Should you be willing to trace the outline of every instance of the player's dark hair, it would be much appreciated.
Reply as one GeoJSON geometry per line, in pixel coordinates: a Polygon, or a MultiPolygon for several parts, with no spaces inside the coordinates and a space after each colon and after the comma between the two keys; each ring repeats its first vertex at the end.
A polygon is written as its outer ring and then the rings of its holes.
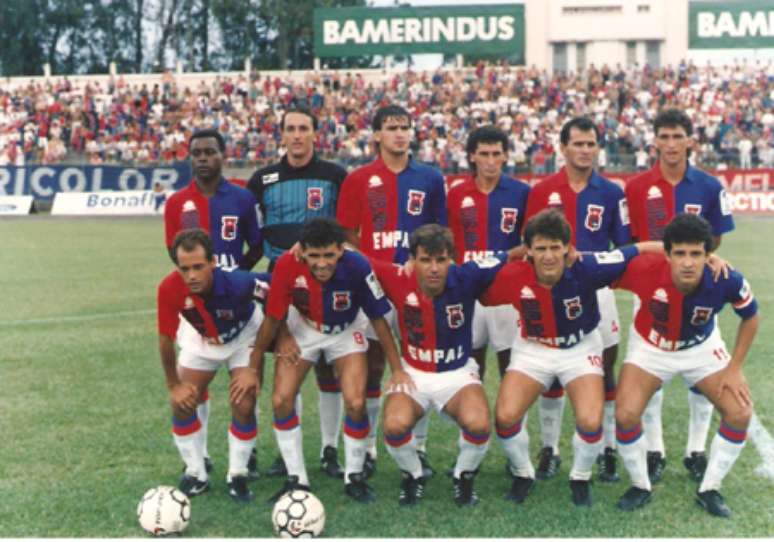
{"type": "Polygon", "coordinates": [[[574,117],[563,125],[560,134],[560,140],[561,144],[566,145],[570,142],[570,133],[573,128],[579,131],[584,132],[594,131],[595,139],[598,143],[600,136],[597,126],[588,117],[584,117],[574,117]]]}
{"type": "Polygon", "coordinates": [[[326,247],[334,243],[340,247],[346,239],[344,230],[336,221],[330,218],[321,217],[313,219],[305,223],[301,230],[299,241],[302,247],[312,247],[317,248],[326,247]]]}
{"type": "Polygon", "coordinates": [[[527,223],[524,232],[524,240],[526,245],[531,248],[533,240],[538,236],[552,240],[559,240],[565,245],[569,244],[571,237],[571,229],[564,216],[561,212],[555,209],[545,209],[532,217],[527,223]]]}
{"type": "Polygon", "coordinates": [[[494,126],[488,125],[476,129],[469,134],[466,144],[466,151],[468,155],[475,153],[479,143],[490,144],[501,143],[503,152],[507,154],[508,148],[508,138],[505,132],[494,126]]]}
{"type": "Polygon", "coordinates": [[[411,125],[411,114],[404,108],[397,105],[389,105],[379,108],[376,112],[372,120],[372,128],[374,131],[381,130],[385,120],[389,118],[406,118],[411,125]]]}
{"type": "Polygon", "coordinates": [[[313,129],[315,132],[318,128],[318,119],[313,113],[310,108],[304,105],[294,105],[287,109],[284,113],[281,120],[281,128],[284,132],[285,128],[285,121],[287,116],[292,113],[302,114],[310,118],[312,122],[313,129]]]}
{"type": "Polygon", "coordinates": [[[190,148],[194,140],[199,139],[209,138],[213,138],[217,141],[219,149],[221,153],[225,151],[226,146],[225,141],[222,135],[215,129],[206,129],[202,130],[199,130],[193,133],[189,139],[188,143],[190,148]]]}
{"type": "Polygon", "coordinates": [[[665,251],[669,254],[673,245],[678,243],[695,244],[703,244],[705,251],[709,254],[712,250],[714,245],[714,241],[711,227],[707,220],[700,216],[688,213],[679,213],[669,222],[664,231],[663,242],[665,251]]]}
{"type": "Polygon", "coordinates": [[[674,108],[669,108],[658,113],[654,122],[654,134],[657,135],[660,128],[665,127],[669,128],[682,127],[685,131],[687,136],[691,136],[693,131],[692,128],[692,121],[682,110],[674,108]]]}
{"type": "Polygon", "coordinates": [[[178,265],[178,249],[182,249],[185,252],[191,252],[195,250],[197,246],[201,246],[204,250],[206,259],[208,262],[213,260],[214,254],[211,239],[204,230],[197,228],[183,230],[177,233],[170,249],[170,255],[174,263],[178,265]]]}
{"type": "Polygon", "coordinates": [[[453,238],[451,232],[448,228],[435,224],[425,224],[414,230],[411,234],[409,240],[409,250],[412,257],[416,257],[419,246],[423,248],[428,255],[438,255],[446,251],[449,256],[454,256],[454,247],[453,238]]]}

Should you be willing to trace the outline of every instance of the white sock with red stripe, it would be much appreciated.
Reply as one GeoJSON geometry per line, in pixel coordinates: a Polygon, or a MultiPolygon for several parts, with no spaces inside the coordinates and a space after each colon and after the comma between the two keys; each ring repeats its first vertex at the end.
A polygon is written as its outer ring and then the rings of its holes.
{"type": "Polygon", "coordinates": [[[228,433],[228,447],[229,459],[228,474],[229,478],[236,476],[242,476],[247,475],[247,467],[251,452],[255,444],[257,436],[257,423],[254,417],[246,424],[240,424],[233,417],[231,423],[228,433]]]}
{"type": "Polygon", "coordinates": [[[204,461],[204,455],[202,450],[200,433],[201,429],[201,424],[195,412],[189,419],[179,419],[173,415],[173,427],[172,429],[174,442],[186,466],[185,473],[203,481],[208,479],[204,461]]]}
{"type": "Polygon", "coordinates": [[[651,485],[648,474],[646,455],[647,450],[641,423],[635,426],[627,429],[617,426],[616,431],[618,451],[628,472],[633,486],[650,491],[651,485]]]}
{"type": "Polygon", "coordinates": [[[506,428],[496,427],[497,438],[505,453],[510,465],[512,473],[516,476],[535,479],[535,471],[529,455],[529,437],[526,428],[527,417],[525,416],[511,426],[506,428]]]}
{"type": "Polygon", "coordinates": [[[476,471],[479,467],[488,449],[489,441],[489,432],[481,434],[476,434],[461,430],[458,438],[459,454],[454,469],[454,478],[459,479],[462,472],[469,472],[476,471]]]}
{"type": "Polygon", "coordinates": [[[345,483],[348,483],[350,474],[363,472],[363,467],[369,430],[369,421],[367,415],[358,421],[353,420],[347,415],[344,420],[344,438],[345,460],[345,483]]]}
{"type": "Polygon", "coordinates": [[[605,390],[605,398],[603,418],[603,448],[615,448],[616,438],[615,402],[616,392],[616,388],[605,390]]]}
{"type": "Polygon", "coordinates": [[[590,480],[592,473],[592,469],[597,457],[602,450],[603,444],[602,435],[603,431],[601,426],[593,432],[584,432],[576,426],[576,431],[573,437],[573,462],[569,478],[572,480],[590,480]]]}
{"type": "Polygon", "coordinates": [[[689,417],[688,438],[687,440],[685,456],[689,457],[692,452],[704,452],[706,447],[706,442],[710,427],[714,406],[701,392],[694,388],[688,390],[689,417]]]}
{"type": "Polygon", "coordinates": [[[559,455],[559,442],[565,401],[563,388],[554,386],[538,398],[538,406],[541,440],[541,447],[552,447],[554,455],[559,455]]]}
{"type": "Polygon", "coordinates": [[[305,466],[303,454],[302,434],[299,419],[294,410],[289,416],[280,419],[274,416],[274,430],[277,441],[278,447],[285,463],[287,470],[289,476],[297,476],[300,484],[308,485],[308,477],[305,466]]]}
{"type": "Polygon", "coordinates": [[[331,446],[337,449],[342,421],[343,408],[339,383],[338,379],[323,380],[318,378],[319,398],[319,411],[321,438],[321,449],[320,453],[321,457],[325,446],[331,446]]]}
{"type": "Polygon", "coordinates": [[[367,451],[375,460],[377,456],[376,439],[381,396],[381,387],[367,387],[366,392],[366,408],[369,420],[369,433],[367,439],[367,451]]]}
{"type": "Polygon", "coordinates": [[[655,451],[660,452],[665,458],[665,447],[663,437],[662,416],[663,390],[661,386],[652,396],[645,409],[642,416],[642,426],[645,438],[646,447],[646,451],[655,451]]]}
{"type": "Polygon", "coordinates": [[[426,444],[428,435],[429,427],[430,410],[426,410],[424,414],[417,422],[414,427],[413,431],[417,449],[419,451],[426,452],[426,444]]]}
{"type": "Polygon", "coordinates": [[[747,429],[737,429],[728,425],[725,421],[721,420],[720,426],[712,442],[707,468],[699,489],[699,493],[710,490],[719,490],[723,480],[732,467],[745,445],[747,433],[747,429]]]}
{"type": "Polygon", "coordinates": [[[201,425],[201,429],[199,433],[199,437],[201,441],[203,457],[209,457],[208,448],[208,425],[210,405],[208,390],[204,390],[201,397],[201,401],[197,407],[197,416],[201,425]]]}
{"type": "Polygon", "coordinates": [[[384,439],[387,446],[387,451],[396,463],[401,471],[409,472],[413,478],[420,478],[422,475],[422,468],[411,429],[405,433],[401,435],[393,436],[385,435],[384,439]]]}

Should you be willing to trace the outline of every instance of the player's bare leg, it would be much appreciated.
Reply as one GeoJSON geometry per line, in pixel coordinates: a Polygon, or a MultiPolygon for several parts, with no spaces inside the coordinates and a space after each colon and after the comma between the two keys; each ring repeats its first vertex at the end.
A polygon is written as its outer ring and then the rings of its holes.
{"type": "Polygon", "coordinates": [[[556,378],[550,388],[542,393],[538,400],[538,411],[541,442],[541,448],[538,459],[537,478],[544,480],[552,478],[557,474],[561,463],[560,455],[558,446],[561,432],[563,412],[565,403],[564,389],[556,378]]]}
{"type": "MultiPolygon", "coordinates": [[[[250,502],[254,496],[247,486],[248,478],[248,464],[251,453],[255,445],[257,433],[257,422],[255,414],[255,405],[256,401],[255,392],[251,391],[240,402],[231,404],[232,418],[228,435],[229,464],[227,478],[227,483],[229,490],[229,494],[236,502],[250,502]]],[[[242,372],[252,370],[247,368],[234,368],[231,372],[232,379],[242,372]]]]}
{"type": "Polygon", "coordinates": [[[472,350],[471,355],[477,363],[480,377],[483,383],[485,377],[486,365],[486,358],[487,350],[486,345],[485,347],[477,349],[472,350]]]}
{"type": "Polygon", "coordinates": [[[288,476],[283,488],[269,499],[274,501],[287,491],[294,488],[308,488],[309,484],[308,477],[304,462],[302,436],[299,420],[295,407],[295,401],[302,382],[313,363],[304,360],[294,363],[275,358],[274,386],[272,396],[272,402],[274,417],[274,430],[279,449],[287,469],[288,476]]]}
{"type": "Polygon", "coordinates": [[[458,441],[459,453],[454,470],[455,503],[459,506],[472,506],[478,504],[478,498],[473,487],[474,478],[485,455],[489,445],[490,423],[489,406],[481,384],[468,384],[458,391],[444,406],[444,412],[453,417],[461,429],[458,441]]]}
{"type": "Polygon", "coordinates": [[[525,500],[534,483],[535,471],[529,456],[529,438],[526,426],[526,414],[529,407],[538,397],[544,389],[542,384],[523,373],[513,370],[508,370],[505,374],[500,385],[495,408],[495,426],[498,440],[504,451],[511,469],[513,480],[510,490],[506,494],[505,498],[520,504],[525,500]]]}
{"type": "Polygon", "coordinates": [[[570,485],[573,504],[577,506],[591,506],[590,483],[594,463],[602,448],[602,424],[604,405],[604,379],[596,375],[587,374],[574,379],[567,383],[566,390],[574,410],[576,426],[576,430],[573,439],[573,464],[570,473],[570,485]]]}
{"type": "Polygon", "coordinates": [[[335,374],[332,365],[326,363],[323,355],[315,366],[316,378],[319,392],[318,409],[320,420],[321,442],[321,449],[320,453],[321,469],[328,475],[334,478],[344,478],[344,473],[339,464],[337,454],[338,443],[342,421],[342,396],[340,383],[335,374]]]}
{"type": "Polygon", "coordinates": [[[364,472],[368,478],[375,472],[377,455],[376,442],[381,394],[381,385],[386,363],[384,353],[380,343],[373,339],[368,339],[367,361],[368,369],[368,374],[366,386],[366,405],[369,421],[369,431],[364,472]]]}
{"type": "Polygon", "coordinates": [[[407,394],[402,392],[393,392],[386,396],[383,412],[383,428],[385,441],[388,451],[397,464],[403,475],[398,504],[406,506],[416,505],[423,495],[425,481],[422,475],[422,466],[416,448],[416,444],[413,438],[412,431],[417,421],[425,414],[421,406],[407,394]]]}
{"type": "Polygon", "coordinates": [[[616,388],[615,365],[618,354],[618,344],[603,349],[604,391],[605,396],[603,422],[603,452],[598,457],[598,464],[599,468],[598,479],[603,482],[617,482],[620,478],[617,472],[617,460],[615,452],[615,406],[616,388]]]}
{"type": "Polygon", "coordinates": [[[643,413],[652,396],[661,387],[662,381],[650,373],[631,363],[625,363],[620,370],[616,402],[616,433],[618,449],[631,480],[631,486],[618,502],[618,508],[627,511],[636,509],[646,504],[651,498],[651,482],[648,474],[647,451],[642,422],[643,413]]]}
{"type": "MultiPolygon", "coordinates": [[[[190,497],[203,493],[209,489],[208,475],[205,464],[204,448],[201,436],[201,425],[196,408],[189,410],[173,406],[173,438],[185,465],[185,469],[179,483],[179,489],[190,497]]],[[[200,370],[178,366],[178,374],[181,382],[195,387],[195,392],[199,402],[217,372],[200,370]]]]}
{"type": "Polygon", "coordinates": [[[721,419],[719,429],[712,441],[707,468],[696,495],[697,502],[711,514],[722,517],[729,517],[731,513],[730,509],[726,506],[719,491],[723,480],[734,464],[746,442],[747,431],[752,415],[752,404],[742,405],[728,388],[724,388],[718,397],[722,376],[722,372],[716,372],[699,381],[696,386],[703,394],[711,400],[720,413],[721,419]]]}
{"type": "Polygon", "coordinates": [[[345,471],[344,477],[345,483],[345,493],[360,502],[369,503],[375,501],[375,496],[372,490],[365,482],[363,467],[367,444],[366,440],[369,432],[369,422],[365,404],[365,391],[368,369],[365,355],[361,353],[354,353],[342,357],[335,360],[335,367],[341,387],[346,415],[344,422],[345,471]]]}

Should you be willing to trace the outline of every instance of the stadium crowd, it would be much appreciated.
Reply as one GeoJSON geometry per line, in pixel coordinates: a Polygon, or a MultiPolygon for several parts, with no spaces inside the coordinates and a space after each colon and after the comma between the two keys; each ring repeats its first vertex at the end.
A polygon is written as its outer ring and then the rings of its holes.
{"type": "Polygon", "coordinates": [[[579,73],[550,73],[533,68],[478,65],[475,69],[387,73],[377,82],[367,82],[360,73],[309,72],[301,82],[257,73],[249,78],[220,76],[192,87],[182,87],[169,72],[158,76],[158,84],[130,85],[120,76],[103,85],[96,81],[76,86],[65,77],[42,84],[31,82],[12,90],[0,84],[0,165],[53,164],[65,162],[154,164],[185,160],[188,139],[194,130],[214,125],[225,137],[227,166],[262,166],[276,159],[281,113],[290,103],[307,102],[320,119],[317,147],[323,157],[334,158],[350,168],[373,158],[369,113],[385,103],[404,103],[416,120],[415,156],[449,173],[468,170],[464,142],[470,129],[493,123],[509,133],[509,172],[551,173],[562,166],[557,144],[561,125],[575,115],[589,115],[597,124],[603,139],[598,168],[631,170],[648,168],[654,159],[652,121],[657,111],[666,106],[680,107],[693,119],[696,130],[693,160],[708,168],[774,167],[774,64],[715,67],[686,64],[660,69],[592,66],[579,73]]]}

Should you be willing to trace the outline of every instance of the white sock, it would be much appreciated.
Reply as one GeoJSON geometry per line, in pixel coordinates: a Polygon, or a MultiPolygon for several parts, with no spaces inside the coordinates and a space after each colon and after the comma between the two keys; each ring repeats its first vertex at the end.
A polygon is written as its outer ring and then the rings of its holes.
{"type": "Polygon", "coordinates": [[[688,394],[689,414],[690,412],[688,434],[685,456],[689,457],[692,452],[705,452],[707,436],[710,428],[714,406],[703,394],[689,390],[688,394]]]}
{"type": "Polygon", "coordinates": [[[377,456],[376,440],[378,425],[378,419],[380,407],[381,395],[381,389],[373,389],[367,388],[366,408],[369,420],[369,433],[367,439],[367,451],[375,460],[377,456]]]}
{"type": "Polygon", "coordinates": [[[628,472],[633,486],[650,491],[651,485],[648,474],[646,455],[647,450],[643,434],[642,425],[640,424],[629,430],[623,430],[620,426],[616,428],[618,451],[628,472]]]}
{"type": "Polygon", "coordinates": [[[660,452],[665,458],[665,447],[663,438],[662,415],[663,393],[663,388],[659,388],[653,395],[648,403],[642,416],[642,427],[645,438],[646,447],[646,451],[655,451],[660,452]]]}
{"type": "Polygon", "coordinates": [[[274,429],[278,447],[285,463],[287,470],[289,476],[297,476],[300,484],[308,485],[308,478],[304,461],[301,429],[297,415],[293,412],[291,415],[283,419],[274,418],[274,429]]]}
{"type": "Polygon", "coordinates": [[[202,450],[200,433],[201,429],[201,424],[196,414],[187,419],[181,420],[173,416],[173,438],[176,446],[186,466],[186,474],[193,476],[202,481],[207,480],[208,478],[204,462],[204,455],[202,450]]]}
{"type": "Polygon", "coordinates": [[[480,435],[474,434],[461,430],[458,439],[459,454],[454,469],[454,478],[459,479],[462,472],[469,472],[476,471],[479,467],[488,449],[489,443],[489,432],[480,435]]]}
{"type": "Polygon", "coordinates": [[[546,397],[541,395],[538,401],[541,442],[542,447],[552,447],[555,455],[559,454],[558,446],[560,437],[563,411],[565,402],[564,395],[557,397],[546,397]]]}
{"type": "Polygon", "coordinates": [[[573,462],[569,478],[572,480],[590,480],[592,473],[592,469],[597,457],[602,450],[603,445],[602,434],[602,426],[598,430],[593,433],[582,433],[576,426],[576,431],[573,437],[573,462]]]}
{"type": "Polygon", "coordinates": [[[302,416],[303,404],[301,393],[299,392],[296,396],[294,403],[295,414],[297,415],[299,424],[300,424],[302,420],[302,416]]]}
{"type": "Polygon", "coordinates": [[[526,416],[509,428],[504,429],[496,428],[497,432],[497,438],[511,466],[512,473],[516,476],[535,479],[535,471],[529,455],[529,437],[526,428],[526,416]]]}
{"type": "Polygon", "coordinates": [[[349,475],[353,473],[359,473],[363,472],[363,468],[367,444],[367,438],[369,430],[368,419],[365,415],[360,422],[356,422],[346,415],[344,423],[345,474],[344,479],[346,484],[349,480],[349,475]]]}
{"type": "Polygon", "coordinates": [[[739,456],[746,442],[746,430],[738,430],[729,426],[721,420],[721,424],[712,441],[707,468],[699,489],[699,493],[709,490],[719,490],[723,480],[739,456]]]}
{"type": "Polygon", "coordinates": [[[413,478],[420,478],[422,475],[422,468],[417,451],[415,442],[411,430],[406,433],[393,437],[385,436],[385,441],[388,452],[398,466],[401,471],[408,472],[413,478]]]}
{"type": "Polygon", "coordinates": [[[615,449],[616,437],[615,431],[616,427],[615,414],[615,400],[606,400],[604,405],[603,424],[603,448],[610,448],[615,449]]]}
{"type": "Polygon", "coordinates": [[[426,452],[426,444],[428,435],[430,414],[430,410],[427,410],[422,417],[418,420],[413,429],[414,437],[418,451],[426,452]]]}
{"type": "Polygon", "coordinates": [[[338,447],[338,443],[342,421],[342,415],[343,411],[342,404],[341,391],[332,392],[319,390],[319,411],[321,438],[321,450],[320,454],[322,457],[322,450],[327,446],[338,447]]]}
{"type": "Polygon", "coordinates": [[[257,424],[254,418],[250,423],[243,425],[238,423],[233,418],[228,433],[228,452],[229,456],[228,479],[234,476],[247,475],[247,467],[251,452],[255,445],[257,434],[257,424]]]}
{"type": "Polygon", "coordinates": [[[208,448],[208,426],[210,403],[208,392],[205,391],[204,396],[205,400],[197,406],[197,416],[199,419],[201,425],[201,429],[199,433],[199,437],[201,441],[202,450],[204,457],[209,457],[208,448]]]}

